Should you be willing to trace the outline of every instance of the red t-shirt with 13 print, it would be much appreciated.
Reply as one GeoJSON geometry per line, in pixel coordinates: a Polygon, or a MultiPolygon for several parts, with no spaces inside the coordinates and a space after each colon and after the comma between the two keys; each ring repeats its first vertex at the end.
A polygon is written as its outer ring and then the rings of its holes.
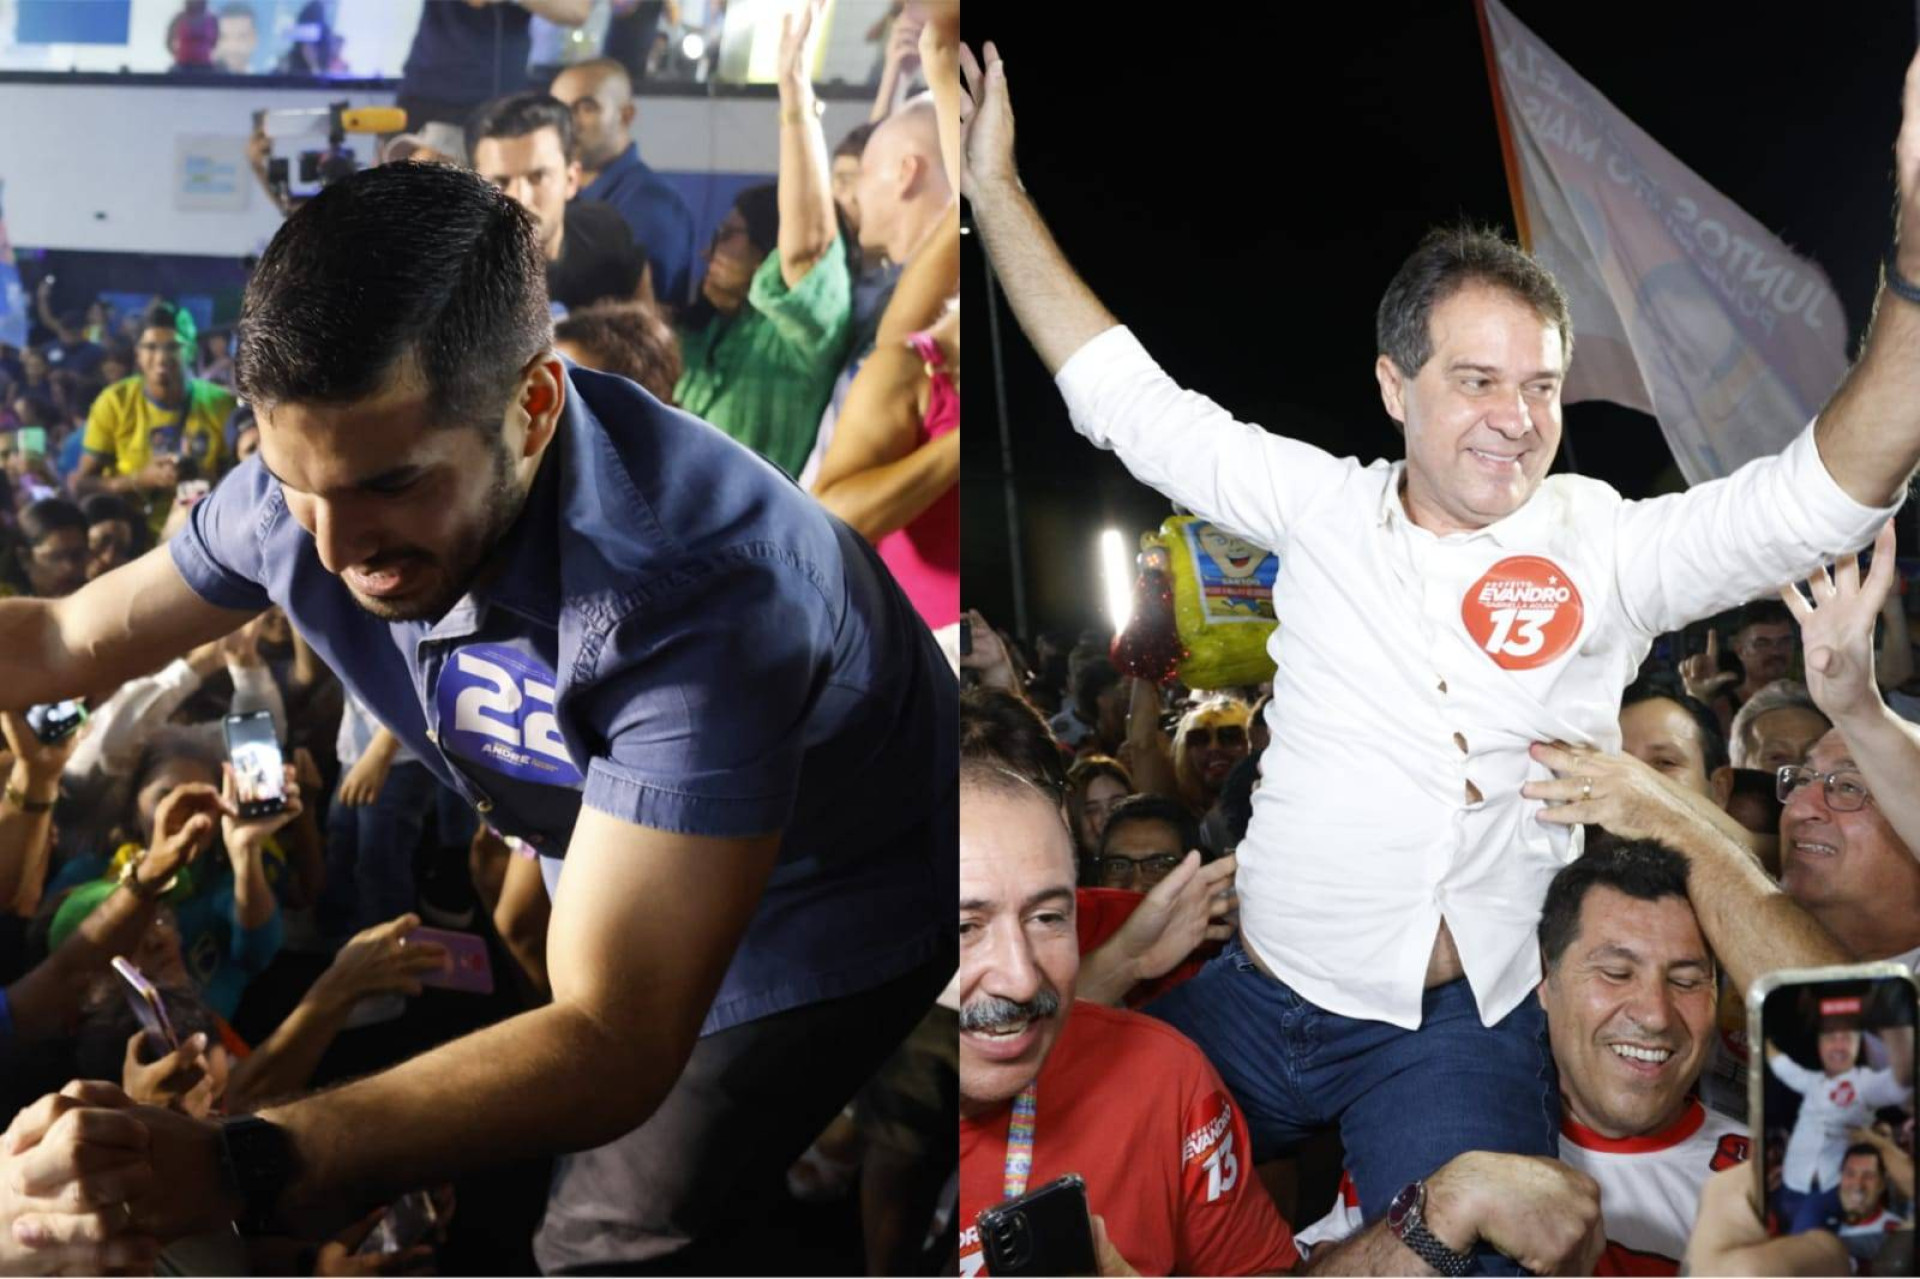
{"type": "MultiPolygon", "coordinates": [[[[1246,1122],[1212,1067],[1193,1044],[1168,1025],[1144,1016],[1077,1001],[1038,1078],[1031,1190],[1072,1172],[1085,1179],[1091,1213],[1102,1216],[1116,1250],[1142,1275],[1249,1275],[1288,1271],[1299,1261],[1291,1233],[1252,1168],[1246,1122]]],[[[975,1217],[1001,1200],[1011,1105],[976,1120],[960,1119],[960,1275],[985,1273],[975,1217]]]]}

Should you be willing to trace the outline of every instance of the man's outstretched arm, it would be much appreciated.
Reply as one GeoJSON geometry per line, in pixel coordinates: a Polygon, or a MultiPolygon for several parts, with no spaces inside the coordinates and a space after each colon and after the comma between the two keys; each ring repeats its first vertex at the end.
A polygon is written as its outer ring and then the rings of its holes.
{"type": "Polygon", "coordinates": [[[1004,64],[992,42],[985,45],[986,66],[983,70],[970,48],[961,45],[960,58],[967,89],[960,100],[964,155],[962,191],[969,201],[998,282],[1022,328],[1049,371],[1054,375],[1082,345],[1118,322],[1072,268],[1020,182],[1014,156],[1014,125],[1004,64]]]}
{"type": "MultiPolygon", "coordinates": [[[[779,836],[723,839],[671,834],[632,825],[583,806],[571,842],[547,940],[554,1002],[454,1041],[392,1069],[318,1095],[261,1112],[291,1138],[296,1175],[280,1203],[283,1220],[308,1227],[419,1185],[444,1181],[478,1164],[602,1145],[641,1124],[665,1098],[696,1043],[698,1031],[777,857],[779,836]]],[[[235,1209],[218,1194],[216,1141],[210,1126],[187,1129],[169,1123],[153,1137],[165,1163],[191,1172],[165,1179],[150,1202],[135,1202],[136,1218],[164,1236],[223,1224],[235,1209]]]]}
{"type": "Polygon", "coordinates": [[[228,634],[256,614],[207,604],[185,581],[164,545],[95,580],[73,594],[59,599],[17,599],[0,601],[0,709],[23,710],[34,704],[111,692],[126,680],[148,672],[199,645],[228,634]]]}
{"type": "MultiPolygon", "coordinates": [[[[1823,461],[1841,487],[1857,501],[1882,506],[1896,500],[1920,462],[1920,304],[1896,296],[1882,285],[1860,357],[1821,415],[1815,435],[1823,461]]],[[[1903,117],[1895,148],[1898,210],[1892,266],[1904,280],[1920,285],[1920,55],[1907,69],[1903,93],[1903,117]]]]}

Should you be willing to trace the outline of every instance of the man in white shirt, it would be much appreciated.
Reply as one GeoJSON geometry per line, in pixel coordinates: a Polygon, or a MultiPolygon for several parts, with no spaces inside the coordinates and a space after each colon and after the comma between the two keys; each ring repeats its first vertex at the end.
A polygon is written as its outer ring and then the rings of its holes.
{"type": "MultiPolygon", "coordinates": [[[[1606,1244],[1596,1274],[1676,1274],[1691,1232],[1701,1189],[1711,1172],[1745,1161],[1750,1148],[1746,1126],[1708,1111],[1692,1093],[1712,1042],[1715,962],[1688,897],[1688,862],[1671,848],[1649,841],[1613,845],[1588,853],[1558,873],[1549,889],[1539,931],[1545,976],[1538,991],[1546,1011],[1563,1103],[1558,1158],[1597,1184],[1606,1244]]],[[[1349,1178],[1329,1215],[1297,1235],[1297,1243],[1316,1260],[1319,1246],[1348,1236],[1362,1225],[1358,1196],[1349,1178]]]]}
{"type": "MultiPolygon", "coordinates": [[[[1405,428],[1407,462],[1366,466],[1244,424],[1168,379],[1074,273],[1018,180],[1004,65],[989,45],[985,72],[966,50],[964,191],[1014,313],[1061,388],[1078,430],[1118,453],[1136,477],[1198,514],[1280,553],[1272,737],[1239,867],[1242,943],[1166,999],[1159,1011],[1205,1049],[1249,1114],[1257,1153],[1338,1121],[1367,1216],[1462,1149],[1552,1154],[1559,1124],[1534,987],[1541,974],[1532,931],[1548,879],[1578,851],[1570,831],[1543,826],[1520,787],[1548,775],[1528,744],[1554,740],[1610,750],[1618,744],[1618,697],[1657,635],[1757,596],[1866,541],[1897,505],[1920,454],[1920,304],[1886,299],[1860,361],[1821,418],[1781,454],[1687,493],[1635,504],[1595,480],[1545,474],[1556,449],[1572,331],[1563,296],[1543,269],[1492,236],[1457,231],[1430,236],[1394,279],[1380,308],[1376,374],[1386,412],[1405,428]]],[[[1906,278],[1920,277],[1920,208],[1893,261],[1906,278]]],[[[1920,205],[1920,101],[1901,189],[1920,205]]]]}
{"type": "Polygon", "coordinates": [[[1765,1046],[1769,1072],[1802,1098],[1786,1149],[1781,1188],[1776,1202],[1784,1220],[1797,1216],[1803,1197],[1840,1187],[1842,1163],[1854,1128],[1870,1126],[1878,1109],[1909,1104],[1913,1091],[1889,1069],[1873,1069],[1863,1061],[1858,999],[1823,1001],[1823,1005],[1843,1002],[1852,1006],[1843,1012],[1823,1007],[1818,1040],[1819,1070],[1808,1068],[1770,1042],[1765,1046]]]}

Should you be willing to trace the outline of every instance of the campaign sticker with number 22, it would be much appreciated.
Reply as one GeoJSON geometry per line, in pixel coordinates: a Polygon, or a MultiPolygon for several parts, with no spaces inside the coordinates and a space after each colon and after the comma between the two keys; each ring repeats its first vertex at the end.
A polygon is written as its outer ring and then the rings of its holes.
{"type": "Polygon", "coordinates": [[[530,656],[504,645],[478,644],[456,651],[442,670],[436,691],[442,746],[452,753],[520,780],[573,787],[584,780],[562,741],[554,713],[555,681],[552,672],[530,656]]]}
{"type": "Polygon", "coordinates": [[[1566,573],[1550,560],[1533,556],[1516,556],[1498,562],[1466,591],[1461,615],[1470,637],[1504,670],[1526,670],[1541,667],[1562,655],[1578,638],[1584,616],[1581,596],[1566,573]]]}

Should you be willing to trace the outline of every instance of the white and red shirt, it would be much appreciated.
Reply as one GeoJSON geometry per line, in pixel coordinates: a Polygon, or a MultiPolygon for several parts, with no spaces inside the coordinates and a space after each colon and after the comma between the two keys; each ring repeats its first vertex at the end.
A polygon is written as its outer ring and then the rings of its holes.
{"type": "MultiPolygon", "coordinates": [[[[1076,1001],[1037,1078],[1030,1190],[1071,1172],[1085,1179],[1090,1212],[1102,1216],[1114,1248],[1142,1275],[1252,1275],[1285,1272],[1299,1261],[1291,1233],[1254,1171],[1245,1119],[1211,1066],[1193,1043],[1164,1023],[1141,1015],[1076,1001]]],[[[1002,1199],[1011,1106],[982,1119],[960,1118],[960,1276],[981,1275],[985,1264],[975,1218],[1002,1199]]]]}
{"type": "Polygon", "coordinates": [[[1517,512],[1483,529],[1442,537],[1411,523],[1399,493],[1406,464],[1343,458],[1248,424],[1169,379],[1126,328],[1113,327],[1084,344],[1055,377],[1077,429],[1097,446],[1115,451],[1137,479],[1204,517],[1281,556],[1274,601],[1272,735],[1238,868],[1242,936],[1269,969],[1314,1004],[1345,1016],[1418,1027],[1428,963],[1440,922],[1448,922],[1484,1022],[1492,1026],[1523,1001],[1542,976],[1535,928],[1550,878],[1580,851],[1576,834],[1535,820],[1542,804],[1520,797],[1522,784],[1551,776],[1527,754],[1531,743],[1556,740],[1618,751],[1620,697],[1657,635],[1772,591],[1868,541],[1893,510],[1856,503],[1823,466],[1810,428],[1781,453],[1675,495],[1633,502],[1591,477],[1552,474],[1517,512]],[[1365,813],[1365,839],[1355,847],[1356,814],[1365,813]]]}
{"type": "Polygon", "coordinates": [[[1780,1051],[1768,1055],[1768,1067],[1782,1083],[1802,1095],[1801,1107],[1787,1143],[1782,1174],[1786,1188],[1801,1193],[1838,1187],[1845,1151],[1851,1143],[1850,1130],[1872,1124],[1877,1109],[1905,1104],[1913,1094],[1895,1078],[1893,1071],[1857,1066],[1833,1077],[1804,1066],[1780,1051]]]}
{"type": "MultiPolygon", "coordinates": [[[[1750,1143],[1746,1128],[1690,1100],[1682,1115],[1667,1128],[1643,1137],[1609,1139],[1564,1116],[1558,1154],[1562,1161],[1593,1178],[1599,1186],[1606,1247],[1594,1273],[1604,1276],[1676,1275],[1693,1227],[1702,1184],[1711,1173],[1747,1161],[1750,1143]]],[[[1298,1233],[1297,1242],[1303,1251],[1343,1239],[1358,1231],[1363,1221],[1352,1181],[1343,1176],[1339,1200],[1327,1217],[1298,1233]]]]}
{"type": "Polygon", "coordinates": [[[1856,1223],[1846,1223],[1843,1218],[1832,1227],[1855,1261],[1870,1265],[1878,1259],[1887,1235],[1911,1227],[1912,1223],[1889,1213],[1884,1207],[1873,1216],[1856,1223]]]}

